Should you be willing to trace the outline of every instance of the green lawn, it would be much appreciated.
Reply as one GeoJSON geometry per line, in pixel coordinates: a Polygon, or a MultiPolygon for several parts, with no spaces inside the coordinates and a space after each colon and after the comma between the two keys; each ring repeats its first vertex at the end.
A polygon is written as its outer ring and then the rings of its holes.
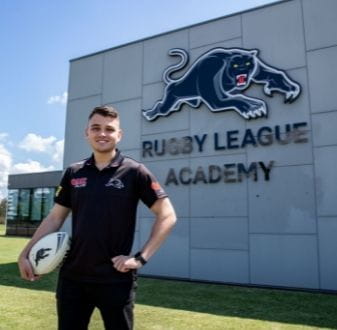
{"type": "MultiPolygon", "coordinates": [[[[140,278],[135,311],[136,322],[135,330],[205,329],[337,329],[337,295],[319,294],[250,288],[234,287],[222,285],[202,284],[140,278]]],[[[56,323],[54,293],[56,281],[56,274],[51,274],[34,283],[26,282],[19,278],[16,262],[17,255],[28,239],[3,236],[4,226],[0,225],[0,329],[30,330],[34,329],[56,329],[56,323]]],[[[96,310],[90,325],[90,329],[104,329],[98,312],[96,310]]]]}

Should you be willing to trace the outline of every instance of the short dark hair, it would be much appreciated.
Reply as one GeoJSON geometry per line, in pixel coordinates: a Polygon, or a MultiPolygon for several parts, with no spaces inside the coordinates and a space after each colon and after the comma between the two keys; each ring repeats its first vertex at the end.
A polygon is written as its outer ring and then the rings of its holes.
{"type": "Polygon", "coordinates": [[[96,114],[106,117],[110,117],[115,119],[119,119],[119,114],[115,108],[111,106],[103,105],[105,106],[98,106],[93,109],[90,114],[88,118],[88,120],[89,120],[96,114]]]}

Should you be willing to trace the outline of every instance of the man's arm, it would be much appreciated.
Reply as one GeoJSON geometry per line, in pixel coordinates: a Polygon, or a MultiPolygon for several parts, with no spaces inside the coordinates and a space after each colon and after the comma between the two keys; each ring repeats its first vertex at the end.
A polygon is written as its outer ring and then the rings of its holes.
{"type": "Polygon", "coordinates": [[[55,204],[48,215],[42,222],[34,234],[31,240],[27,244],[19,256],[18,260],[18,264],[21,276],[24,279],[32,281],[39,278],[39,276],[34,275],[32,267],[28,259],[28,254],[33,245],[42,237],[50,233],[57,231],[62,225],[66,218],[70,212],[70,209],[60,205],[61,204],[55,204]]]}
{"type": "MultiPolygon", "coordinates": [[[[141,251],[141,255],[145,260],[149,260],[149,259],[159,248],[171,231],[176,222],[176,215],[173,206],[168,198],[160,198],[152,205],[151,210],[154,214],[156,218],[152,228],[150,236],[148,240],[145,244],[141,251]]],[[[135,269],[139,268],[143,265],[133,257],[127,256],[117,256],[112,259],[114,266],[118,271],[125,272],[129,271],[131,269],[135,269]]]]}

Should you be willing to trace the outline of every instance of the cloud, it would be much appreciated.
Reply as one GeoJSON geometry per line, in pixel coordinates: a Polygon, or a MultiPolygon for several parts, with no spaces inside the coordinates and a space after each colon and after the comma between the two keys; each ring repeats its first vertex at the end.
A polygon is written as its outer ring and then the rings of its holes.
{"type": "Polygon", "coordinates": [[[57,138],[53,136],[47,137],[45,138],[39,135],[32,133],[27,134],[24,138],[18,145],[18,147],[28,152],[34,152],[50,156],[47,167],[38,161],[30,159],[17,163],[13,163],[13,155],[8,149],[9,144],[7,142],[5,146],[2,142],[6,142],[9,135],[6,133],[0,133],[0,200],[7,196],[8,175],[11,174],[26,173],[50,171],[62,168],[62,163],[64,147],[64,140],[57,140],[57,138]]]}
{"type": "Polygon", "coordinates": [[[5,197],[6,197],[7,193],[7,189],[8,175],[10,171],[12,164],[12,156],[10,152],[1,144],[0,145],[0,200],[5,197]]]}
{"type": "Polygon", "coordinates": [[[19,144],[19,148],[23,149],[28,152],[33,152],[42,153],[46,154],[50,156],[52,161],[57,164],[61,164],[63,159],[64,145],[64,140],[57,140],[57,137],[51,136],[45,138],[41,136],[34,133],[28,133],[24,138],[19,144]]]}
{"type": "Polygon", "coordinates": [[[7,139],[9,135],[8,133],[0,133],[0,141],[1,141],[5,142],[7,139]]]}
{"type": "Polygon", "coordinates": [[[18,163],[14,165],[11,171],[11,174],[25,173],[40,172],[51,171],[55,169],[53,165],[48,166],[46,167],[37,161],[31,160],[29,160],[25,163],[18,163]]]}
{"type": "Polygon", "coordinates": [[[65,91],[62,95],[50,96],[47,101],[47,104],[58,104],[65,105],[67,103],[68,93],[66,92],[65,91]]]}
{"type": "Polygon", "coordinates": [[[50,150],[57,139],[55,138],[57,137],[52,136],[45,138],[39,135],[32,133],[28,133],[24,138],[19,144],[19,148],[23,149],[29,152],[31,151],[42,152],[46,152],[50,151],[50,150]]]}
{"type": "Polygon", "coordinates": [[[63,161],[64,145],[64,140],[59,140],[54,143],[54,147],[55,151],[52,156],[53,161],[56,163],[61,163],[63,161]]]}

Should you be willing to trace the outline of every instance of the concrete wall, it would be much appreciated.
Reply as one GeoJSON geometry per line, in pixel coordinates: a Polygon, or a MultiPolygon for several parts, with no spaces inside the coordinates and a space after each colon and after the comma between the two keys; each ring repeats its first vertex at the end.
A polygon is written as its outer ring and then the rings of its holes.
{"type": "MultiPolygon", "coordinates": [[[[163,184],[166,180],[169,169],[228,164],[240,162],[246,164],[256,161],[275,161],[269,181],[245,179],[241,182],[208,184],[170,185],[165,187],[177,211],[179,221],[171,236],[147,266],[142,269],[143,274],[177,277],[198,280],[317,289],[337,290],[337,261],[335,254],[337,247],[337,173],[335,165],[337,161],[337,64],[337,1],[298,0],[283,2],[153,37],[71,61],[64,161],[65,165],[87,156],[90,150],[86,144],[83,132],[88,114],[94,106],[101,104],[113,104],[119,109],[125,136],[119,147],[127,154],[146,163],[163,184]],[[185,105],[180,111],[150,123],[142,117],[141,109],[149,109],[162,97],[165,85],[162,80],[163,71],[178,60],[167,55],[170,48],[182,48],[188,51],[191,64],[201,55],[214,47],[258,49],[260,58],[267,63],[287,72],[303,88],[300,97],[293,104],[284,104],[282,95],[276,94],[271,99],[263,94],[262,86],[254,85],[244,93],[265,100],[269,109],[269,117],[247,121],[232,110],[214,114],[203,104],[198,110],[185,105]],[[288,145],[275,144],[257,148],[250,146],[234,150],[214,150],[206,143],[204,153],[194,152],[188,155],[142,157],[141,142],[177,137],[219,133],[234,129],[242,132],[247,129],[254,131],[263,126],[272,126],[299,122],[306,122],[308,142],[288,145]]],[[[135,251],[146,241],[153,221],[150,211],[140,206],[135,245],[135,251]]]]}

